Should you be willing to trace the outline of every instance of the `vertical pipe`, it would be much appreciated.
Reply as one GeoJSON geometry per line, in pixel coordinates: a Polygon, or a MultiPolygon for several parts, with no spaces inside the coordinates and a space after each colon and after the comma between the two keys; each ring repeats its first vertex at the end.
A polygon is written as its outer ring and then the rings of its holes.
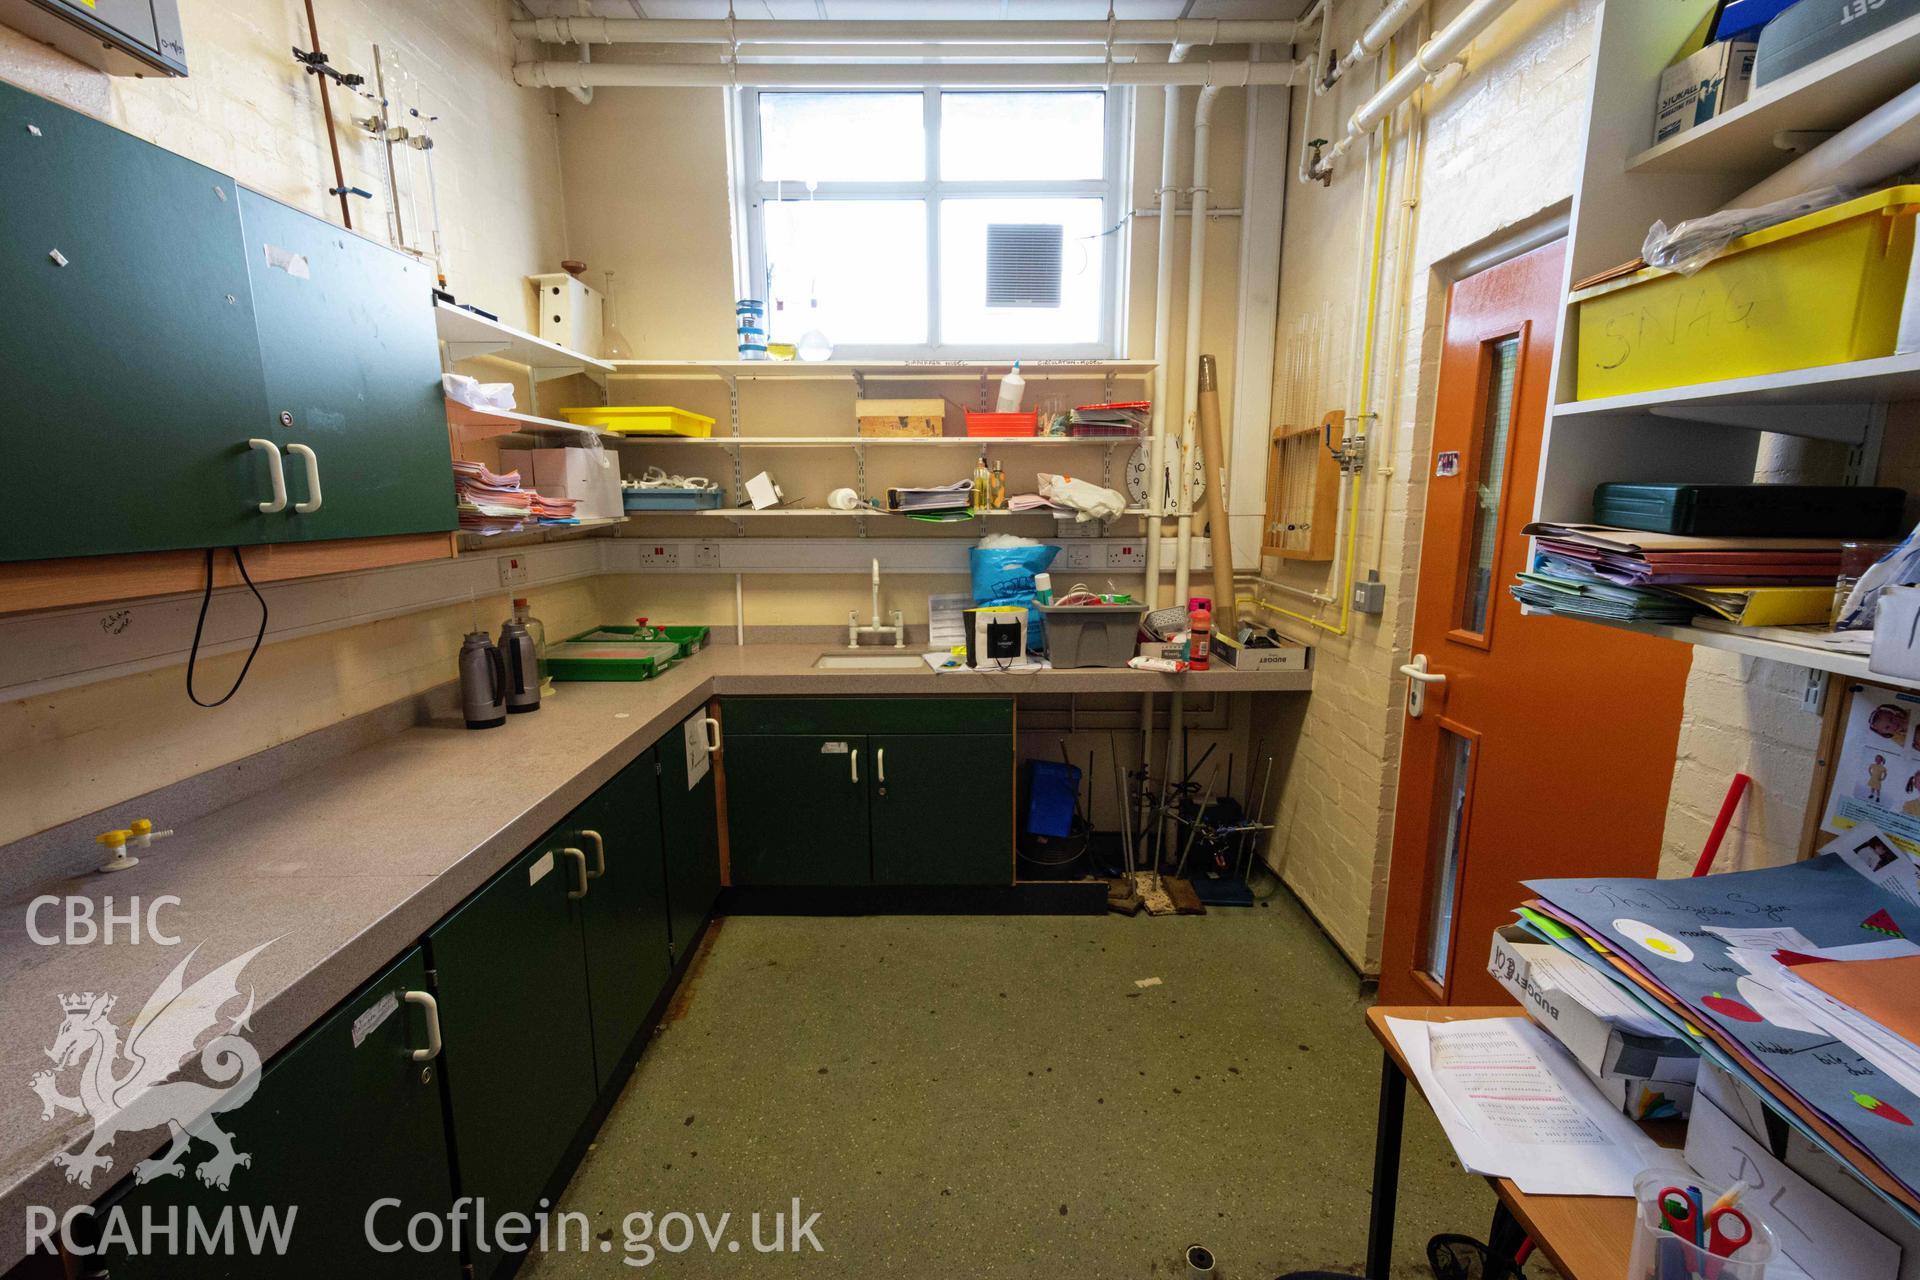
{"type": "Polygon", "coordinates": [[[1209,169],[1210,117],[1219,90],[1209,85],[1200,90],[1195,112],[1188,259],[1188,286],[1184,360],[1182,367],[1183,410],[1181,446],[1175,489],[1179,495],[1175,560],[1174,607],[1185,607],[1190,584],[1193,494],[1190,480],[1197,453],[1198,424],[1197,419],[1202,316],[1204,301],[1209,169]]]}

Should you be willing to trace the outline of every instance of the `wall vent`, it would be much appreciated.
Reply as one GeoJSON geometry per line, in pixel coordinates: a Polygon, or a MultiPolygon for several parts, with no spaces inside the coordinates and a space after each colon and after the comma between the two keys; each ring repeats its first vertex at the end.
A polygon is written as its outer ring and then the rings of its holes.
{"type": "Polygon", "coordinates": [[[1060,307],[1064,228],[1059,224],[988,224],[988,244],[986,306],[996,308],[1056,308],[1060,307]]]}

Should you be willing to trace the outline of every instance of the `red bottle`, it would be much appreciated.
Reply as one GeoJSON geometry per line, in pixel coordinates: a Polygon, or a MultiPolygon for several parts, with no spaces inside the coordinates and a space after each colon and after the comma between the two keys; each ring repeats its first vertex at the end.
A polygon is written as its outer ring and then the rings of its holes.
{"type": "Polygon", "coordinates": [[[1192,598],[1189,602],[1188,630],[1190,634],[1189,659],[1193,670],[1207,670],[1210,647],[1211,619],[1211,601],[1207,598],[1192,598]]]}

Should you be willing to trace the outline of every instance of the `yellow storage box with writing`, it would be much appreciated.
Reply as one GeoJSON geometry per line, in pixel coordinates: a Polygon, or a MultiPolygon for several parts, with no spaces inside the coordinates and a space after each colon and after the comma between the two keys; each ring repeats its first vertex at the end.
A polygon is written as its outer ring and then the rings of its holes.
{"type": "Polygon", "coordinates": [[[1739,237],[1716,259],[1691,277],[1653,267],[1573,293],[1577,327],[1576,397],[1586,400],[1893,355],[1914,251],[1916,213],[1920,213],[1920,185],[1890,188],[1739,237]]]}
{"type": "Polygon", "coordinates": [[[621,434],[671,436],[702,438],[711,437],[715,419],[686,410],[667,406],[590,406],[575,408],[564,408],[557,410],[568,422],[582,426],[595,426],[621,434]]]}
{"type": "Polygon", "coordinates": [[[957,422],[962,411],[943,398],[881,400],[861,398],[854,403],[859,435],[869,437],[937,437],[943,435],[950,413],[957,422]]]}

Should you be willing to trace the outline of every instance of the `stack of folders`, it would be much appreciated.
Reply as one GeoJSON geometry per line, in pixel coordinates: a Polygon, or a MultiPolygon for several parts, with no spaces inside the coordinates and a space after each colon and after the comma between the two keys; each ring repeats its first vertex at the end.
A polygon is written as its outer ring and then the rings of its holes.
{"type": "Polygon", "coordinates": [[[547,496],[522,487],[519,472],[495,473],[481,463],[455,459],[453,464],[459,528],[484,534],[516,532],[528,524],[545,525],[577,524],[576,499],[547,496]]]}
{"type": "Polygon", "coordinates": [[[1549,612],[1614,620],[1682,623],[1697,613],[1713,613],[1742,626],[1789,626],[1822,623],[1828,620],[1835,580],[1840,571],[1841,539],[1827,538],[1704,537],[1628,530],[1605,526],[1534,523],[1524,533],[1539,540],[1534,564],[1509,590],[1520,603],[1549,612]]]}
{"type": "Polygon", "coordinates": [[[1117,402],[1077,406],[1072,410],[1069,433],[1077,437],[1122,436],[1137,436],[1145,430],[1150,420],[1151,402],[1117,402]]]}
{"type": "Polygon", "coordinates": [[[973,498],[973,486],[970,480],[960,480],[944,486],[888,488],[887,501],[889,510],[903,513],[966,510],[971,506],[973,498]]]}

